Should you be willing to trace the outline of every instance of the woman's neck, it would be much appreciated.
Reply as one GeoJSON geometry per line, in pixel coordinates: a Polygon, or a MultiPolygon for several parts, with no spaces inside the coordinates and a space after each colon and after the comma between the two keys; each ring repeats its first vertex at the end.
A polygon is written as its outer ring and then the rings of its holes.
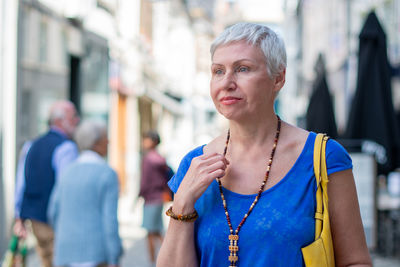
{"type": "Polygon", "coordinates": [[[261,122],[256,122],[253,120],[249,120],[243,123],[238,123],[234,121],[230,121],[230,143],[234,143],[235,147],[241,149],[241,148],[245,150],[250,149],[254,147],[258,147],[260,148],[274,141],[277,129],[277,125],[278,121],[276,114],[272,113],[269,117],[264,117],[261,122]]]}

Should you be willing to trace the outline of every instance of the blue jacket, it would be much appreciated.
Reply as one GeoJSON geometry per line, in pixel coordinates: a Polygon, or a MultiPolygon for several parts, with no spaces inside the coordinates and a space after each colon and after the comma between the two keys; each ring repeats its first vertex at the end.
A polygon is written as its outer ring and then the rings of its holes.
{"type": "Polygon", "coordinates": [[[54,258],[54,264],[57,266],[63,266],[73,263],[100,263],[117,264],[122,252],[121,240],[118,231],[117,209],[118,205],[119,186],[116,172],[112,170],[109,166],[99,155],[92,151],[84,151],[79,158],[62,172],[53,193],[49,206],[49,220],[55,231],[54,258]]]}

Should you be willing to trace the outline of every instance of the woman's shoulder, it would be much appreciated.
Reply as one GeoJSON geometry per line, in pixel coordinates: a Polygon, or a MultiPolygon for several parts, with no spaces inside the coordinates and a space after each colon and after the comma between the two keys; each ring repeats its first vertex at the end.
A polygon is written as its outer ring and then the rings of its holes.
{"type": "Polygon", "coordinates": [[[312,133],[308,131],[298,127],[285,122],[282,127],[280,135],[281,135],[279,142],[281,142],[281,147],[283,147],[285,151],[285,152],[289,152],[292,154],[297,151],[297,155],[298,154],[302,151],[306,144],[309,137],[311,137],[312,133]]]}
{"type": "MultiPolygon", "coordinates": [[[[329,138],[326,147],[325,155],[328,175],[332,173],[344,170],[351,169],[352,167],[352,161],[350,156],[346,149],[336,140],[332,138],[329,138]]],[[[308,147],[313,153],[316,138],[319,133],[309,132],[309,143],[308,147]]]]}
{"type": "Polygon", "coordinates": [[[193,158],[203,155],[205,150],[206,144],[204,144],[199,146],[198,146],[188,152],[187,153],[182,159],[180,164],[179,169],[183,169],[188,168],[193,158]]]}
{"type": "Polygon", "coordinates": [[[309,134],[311,132],[304,129],[294,125],[285,121],[282,121],[281,131],[281,135],[287,135],[292,137],[292,139],[302,139],[307,138],[307,137],[309,134]]]}
{"type": "Polygon", "coordinates": [[[189,151],[183,158],[180,163],[177,171],[173,177],[172,177],[168,183],[173,192],[176,192],[180,184],[189,168],[191,163],[193,159],[204,154],[217,153],[222,153],[223,149],[223,142],[221,147],[221,141],[223,137],[218,137],[207,144],[201,145],[189,151]]]}
{"type": "Polygon", "coordinates": [[[177,192],[178,188],[184,177],[189,168],[193,158],[197,157],[203,154],[203,150],[205,146],[204,144],[193,149],[186,154],[182,159],[180,163],[177,171],[169,181],[168,184],[172,191],[175,193],[177,192]]]}
{"type": "MultiPolygon", "coordinates": [[[[282,138],[286,144],[285,148],[285,152],[291,151],[290,153],[295,155],[301,153],[299,152],[304,151],[309,155],[313,155],[314,149],[315,140],[318,133],[313,132],[305,130],[289,124],[285,123],[282,133],[282,135],[287,138],[282,138]]],[[[346,170],[352,168],[352,162],[351,158],[349,154],[346,150],[337,140],[330,138],[327,143],[325,152],[328,175],[335,172],[346,170]]]]}
{"type": "Polygon", "coordinates": [[[207,144],[205,145],[203,150],[204,152],[204,154],[208,154],[217,153],[222,154],[224,149],[226,140],[226,136],[222,134],[221,135],[212,140],[207,144]]]}
{"type": "Polygon", "coordinates": [[[190,160],[203,154],[204,153],[204,149],[206,145],[207,144],[203,144],[203,145],[198,146],[189,151],[184,157],[183,159],[188,160],[190,160]]]}
{"type": "Polygon", "coordinates": [[[191,160],[196,157],[200,156],[204,154],[218,153],[222,153],[224,148],[225,140],[223,136],[223,135],[220,136],[210,141],[209,143],[198,146],[188,152],[183,158],[183,160],[191,160]]]}
{"type": "Polygon", "coordinates": [[[334,139],[330,138],[327,143],[326,148],[326,160],[328,175],[332,173],[349,169],[352,169],[353,165],[352,164],[352,160],[349,154],[345,148],[337,141],[334,139]]]}

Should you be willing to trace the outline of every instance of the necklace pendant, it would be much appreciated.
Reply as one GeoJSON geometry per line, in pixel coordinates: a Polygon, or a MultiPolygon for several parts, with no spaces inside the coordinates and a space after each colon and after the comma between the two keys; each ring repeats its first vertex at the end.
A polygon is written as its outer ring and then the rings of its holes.
{"type": "Polygon", "coordinates": [[[239,237],[236,233],[235,235],[231,234],[228,238],[230,242],[229,243],[229,248],[230,254],[228,260],[229,258],[230,263],[230,267],[235,267],[238,260],[238,249],[239,251],[238,242],[239,237]]]}
{"type": "Polygon", "coordinates": [[[230,241],[238,241],[239,237],[237,234],[233,235],[234,234],[230,234],[228,238],[229,238],[230,241]]]}

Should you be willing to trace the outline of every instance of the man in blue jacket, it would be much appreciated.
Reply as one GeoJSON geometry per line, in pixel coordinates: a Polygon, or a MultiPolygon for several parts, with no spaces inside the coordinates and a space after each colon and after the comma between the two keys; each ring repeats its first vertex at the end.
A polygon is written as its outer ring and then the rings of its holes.
{"type": "Polygon", "coordinates": [[[56,102],[51,106],[49,116],[49,122],[50,128],[48,132],[43,135],[24,145],[18,165],[16,187],[15,210],[16,221],[14,228],[15,234],[22,237],[26,236],[26,230],[23,222],[28,219],[31,220],[32,230],[37,240],[37,250],[42,262],[42,266],[47,267],[52,266],[54,232],[47,222],[47,211],[50,197],[53,187],[56,182],[61,171],[74,160],[78,157],[78,150],[76,144],[70,140],[79,121],[79,117],[75,107],[71,102],[63,100],[56,102]]]}

